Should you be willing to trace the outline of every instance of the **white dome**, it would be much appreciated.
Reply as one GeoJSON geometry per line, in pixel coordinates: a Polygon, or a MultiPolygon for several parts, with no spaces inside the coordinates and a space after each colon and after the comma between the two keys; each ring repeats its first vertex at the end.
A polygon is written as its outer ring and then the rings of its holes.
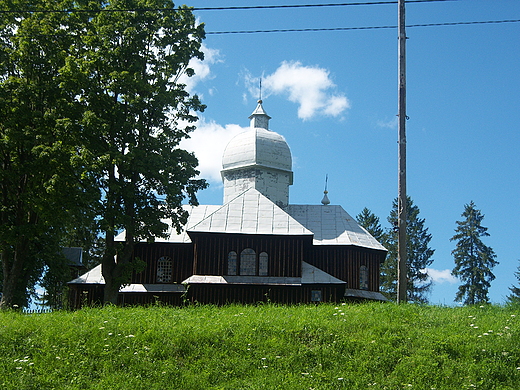
{"type": "Polygon", "coordinates": [[[292,167],[292,159],[290,149],[284,137],[275,132],[261,128],[253,128],[235,136],[228,144],[224,152],[222,161],[223,165],[223,170],[230,170],[243,167],[258,166],[286,171],[291,171],[292,167]]]}

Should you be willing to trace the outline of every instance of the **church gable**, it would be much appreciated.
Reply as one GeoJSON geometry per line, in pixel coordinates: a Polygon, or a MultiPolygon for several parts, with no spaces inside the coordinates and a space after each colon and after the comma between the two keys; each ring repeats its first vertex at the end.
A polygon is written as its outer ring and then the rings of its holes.
{"type": "Polygon", "coordinates": [[[192,232],[223,233],[248,234],[273,235],[312,235],[313,233],[302,225],[292,217],[266,197],[254,188],[249,189],[221,207],[213,213],[197,224],[188,229],[188,235],[192,232]]]}

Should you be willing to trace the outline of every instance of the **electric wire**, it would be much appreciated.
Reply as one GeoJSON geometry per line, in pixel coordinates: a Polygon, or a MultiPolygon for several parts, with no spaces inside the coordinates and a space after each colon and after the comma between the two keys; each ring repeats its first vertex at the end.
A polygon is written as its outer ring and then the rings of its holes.
{"type": "MultiPolygon", "coordinates": [[[[167,8],[150,8],[108,9],[104,8],[100,9],[70,9],[58,10],[46,9],[4,10],[0,10],[0,14],[15,13],[96,13],[109,12],[113,13],[118,12],[156,12],[185,10],[194,11],[224,11],[247,10],[278,9],[303,8],[332,7],[360,6],[373,5],[384,5],[397,4],[398,0],[382,0],[380,1],[359,2],[339,3],[307,4],[279,5],[267,5],[245,6],[208,7],[167,8]]],[[[446,2],[461,1],[459,0],[407,0],[406,3],[419,3],[446,2]]]]}
{"type": "MultiPolygon", "coordinates": [[[[381,26],[370,26],[348,27],[320,28],[283,29],[257,30],[247,30],[225,31],[212,31],[206,32],[206,35],[242,34],[276,33],[305,32],[316,32],[339,31],[366,30],[391,29],[397,29],[398,25],[385,25],[381,26]]],[[[520,19],[509,19],[507,20],[496,20],[478,21],[456,22],[429,23],[421,24],[414,24],[406,25],[406,28],[427,27],[453,26],[466,25],[498,24],[511,23],[516,23],[520,22],[520,19]]]]}

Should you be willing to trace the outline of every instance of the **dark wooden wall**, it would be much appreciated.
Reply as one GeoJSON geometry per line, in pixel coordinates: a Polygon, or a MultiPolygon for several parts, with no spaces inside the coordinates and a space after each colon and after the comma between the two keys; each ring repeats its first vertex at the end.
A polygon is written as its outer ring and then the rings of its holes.
{"type": "Polygon", "coordinates": [[[339,302],[344,300],[345,285],[341,284],[339,285],[323,285],[315,286],[311,285],[297,286],[286,286],[238,285],[190,285],[187,296],[190,302],[195,303],[208,303],[220,305],[231,303],[254,304],[262,302],[266,303],[270,302],[275,303],[287,304],[312,303],[311,296],[313,290],[321,290],[322,302],[339,302]]]}
{"type": "Polygon", "coordinates": [[[339,279],[347,282],[348,288],[359,289],[360,267],[364,264],[368,269],[369,277],[368,286],[368,290],[373,291],[379,291],[380,262],[387,256],[385,252],[350,246],[323,246],[313,246],[313,256],[307,261],[311,264],[339,279]]]}
{"type": "Polygon", "coordinates": [[[194,243],[195,261],[194,274],[201,275],[227,275],[227,259],[229,251],[234,251],[239,255],[245,248],[252,248],[258,254],[265,251],[268,255],[268,276],[297,277],[301,276],[301,262],[312,246],[312,238],[307,236],[281,236],[259,235],[219,234],[193,233],[189,235],[194,243]]]}
{"type": "Polygon", "coordinates": [[[133,274],[132,279],[132,283],[144,284],[149,283],[156,283],[157,261],[163,256],[169,256],[172,260],[172,283],[181,283],[190,276],[194,274],[193,269],[193,244],[187,243],[140,243],[135,245],[134,253],[134,257],[146,262],[146,267],[142,272],[133,274]]]}

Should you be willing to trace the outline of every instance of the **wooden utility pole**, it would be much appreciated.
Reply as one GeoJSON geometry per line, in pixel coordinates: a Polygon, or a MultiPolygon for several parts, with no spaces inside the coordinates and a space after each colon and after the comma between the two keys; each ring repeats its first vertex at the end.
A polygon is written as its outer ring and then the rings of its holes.
{"type": "Polygon", "coordinates": [[[399,86],[398,87],[398,154],[398,274],[397,272],[398,283],[397,303],[402,303],[406,302],[407,294],[407,242],[406,236],[407,224],[407,204],[406,181],[406,121],[407,117],[406,112],[406,42],[405,19],[405,0],[398,0],[398,17],[399,21],[398,32],[398,48],[399,52],[398,67],[399,86]]]}

